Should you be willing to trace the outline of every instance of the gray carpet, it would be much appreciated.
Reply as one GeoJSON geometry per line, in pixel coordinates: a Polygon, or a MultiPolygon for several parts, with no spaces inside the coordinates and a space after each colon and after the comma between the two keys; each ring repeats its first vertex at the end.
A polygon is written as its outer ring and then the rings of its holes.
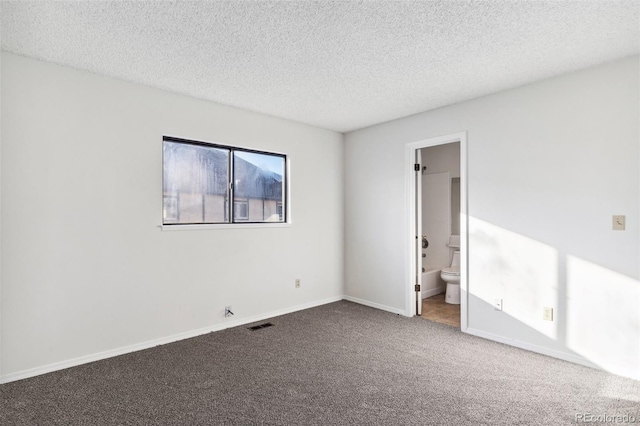
{"type": "Polygon", "coordinates": [[[274,326],[252,332],[243,326],[0,386],[0,425],[98,425],[102,424],[233,425],[549,425],[574,424],[577,412],[598,415],[634,415],[640,423],[640,382],[635,381],[466,335],[452,327],[433,323],[421,318],[406,318],[344,301],[270,319],[274,326]]]}

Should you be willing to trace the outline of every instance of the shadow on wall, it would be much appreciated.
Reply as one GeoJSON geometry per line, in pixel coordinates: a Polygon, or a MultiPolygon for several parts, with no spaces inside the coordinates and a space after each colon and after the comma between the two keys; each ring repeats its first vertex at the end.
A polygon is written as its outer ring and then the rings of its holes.
{"type": "MultiPolygon", "coordinates": [[[[469,306],[471,312],[484,312],[469,318],[469,329],[491,330],[497,335],[528,342],[572,355],[578,355],[606,371],[640,380],[640,284],[638,280],[569,254],[562,254],[557,248],[477,219],[469,217],[469,232],[473,253],[470,259],[469,306]],[[553,321],[543,320],[543,310],[547,307],[553,308],[553,321]],[[500,312],[492,308],[497,298],[502,298],[503,308],[500,312]]],[[[635,396],[636,403],[640,401],[640,397],[635,396]]]]}

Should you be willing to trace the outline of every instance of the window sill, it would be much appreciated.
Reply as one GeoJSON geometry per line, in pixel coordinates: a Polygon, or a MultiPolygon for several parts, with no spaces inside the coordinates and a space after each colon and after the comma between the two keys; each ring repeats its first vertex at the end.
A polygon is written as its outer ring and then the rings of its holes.
{"type": "Polygon", "coordinates": [[[283,222],[272,223],[266,222],[264,223],[250,223],[242,224],[244,223],[222,224],[186,224],[182,225],[178,224],[174,225],[159,225],[159,228],[163,231],[186,231],[201,230],[224,229],[270,228],[284,228],[292,226],[290,222],[283,223],[283,222]]]}

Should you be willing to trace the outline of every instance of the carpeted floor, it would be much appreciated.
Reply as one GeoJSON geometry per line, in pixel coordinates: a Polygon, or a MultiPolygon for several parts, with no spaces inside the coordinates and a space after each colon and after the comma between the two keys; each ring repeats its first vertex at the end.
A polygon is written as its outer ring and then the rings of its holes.
{"type": "Polygon", "coordinates": [[[254,331],[239,327],[0,386],[0,425],[113,425],[219,425],[551,425],[574,424],[576,414],[607,415],[634,415],[640,423],[640,382],[510,347],[464,334],[455,328],[417,318],[407,318],[344,301],[270,319],[274,326],[254,331]]]}

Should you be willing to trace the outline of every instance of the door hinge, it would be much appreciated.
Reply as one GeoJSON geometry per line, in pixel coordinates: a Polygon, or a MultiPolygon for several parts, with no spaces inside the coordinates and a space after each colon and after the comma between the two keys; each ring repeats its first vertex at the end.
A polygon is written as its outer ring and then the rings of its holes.
{"type": "Polygon", "coordinates": [[[416,284],[415,287],[415,291],[418,292],[421,290],[421,286],[418,284],[416,284]]]}
{"type": "Polygon", "coordinates": [[[414,163],[414,171],[420,171],[420,164],[416,163],[415,165],[414,163]]]}

